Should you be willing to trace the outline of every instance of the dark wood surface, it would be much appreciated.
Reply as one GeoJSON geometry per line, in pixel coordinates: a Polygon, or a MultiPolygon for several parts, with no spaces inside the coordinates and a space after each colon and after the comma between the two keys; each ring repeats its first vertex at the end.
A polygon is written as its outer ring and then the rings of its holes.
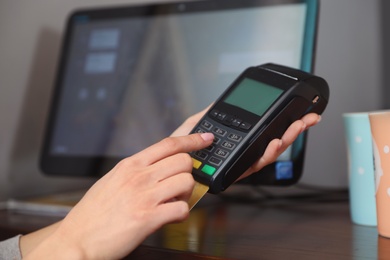
{"type": "MultiPolygon", "coordinates": [[[[146,239],[143,244],[127,257],[127,259],[275,259],[390,259],[390,239],[379,237],[375,227],[362,226],[352,224],[350,220],[348,197],[346,192],[338,193],[323,193],[315,195],[284,197],[268,197],[264,199],[245,200],[239,199],[235,196],[222,196],[207,195],[192,211],[188,220],[184,223],[167,225],[146,239]]],[[[0,240],[16,234],[30,232],[60,220],[56,217],[38,216],[17,214],[7,211],[0,211],[0,240]]]]}

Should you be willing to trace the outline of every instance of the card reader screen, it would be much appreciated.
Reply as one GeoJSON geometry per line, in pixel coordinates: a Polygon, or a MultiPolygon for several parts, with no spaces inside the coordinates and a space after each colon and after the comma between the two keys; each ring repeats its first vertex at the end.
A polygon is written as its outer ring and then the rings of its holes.
{"type": "Polygon", "coordinates": [[[262,116],[275,100],[282,94],[283,90],[254,80],[249,78],[244,78],[229,95],[225,98],[224,102],[248,111],[257,115],[262,116]]]}

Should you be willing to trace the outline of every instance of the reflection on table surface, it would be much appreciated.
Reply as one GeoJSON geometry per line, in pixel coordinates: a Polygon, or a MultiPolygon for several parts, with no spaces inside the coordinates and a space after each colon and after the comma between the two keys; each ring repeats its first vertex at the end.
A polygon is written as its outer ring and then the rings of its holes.
{"type": "MultiPolygon", "coordinates": [[[[351,223],[347,191],[339,192],[322,192],[306,194],[275,196],[266,192],[264,197],[249,198],[245,195],[225,193],[219,196],[207,194],[192,211],[187,221],[179,224],[171,224],[164,227],[150,236],[130,255],[126,259],[226,259],[380,259],[390,259],[390,239],[378,236],[376,227],[355,225],[351,223]]],[[[60,220],[60,217],[19,214],[11,211],[0,210],[0,240],[14,235],[28,233],[60,220]]]]}
{"type": "Polygon", "coordinates": [[[351,259],[390,259],[390,239],[379,237],[375,227],[354,225],[350,220],[348,197],[346,192],[317,196],[277,198],[256,201],[234,200],[208,195],[193,209],[188,220],[182,223],[168,225],[151,236],[145,241],[144,245],[190,253],[212,256],[217,258],[246,259],[351,259]]]}

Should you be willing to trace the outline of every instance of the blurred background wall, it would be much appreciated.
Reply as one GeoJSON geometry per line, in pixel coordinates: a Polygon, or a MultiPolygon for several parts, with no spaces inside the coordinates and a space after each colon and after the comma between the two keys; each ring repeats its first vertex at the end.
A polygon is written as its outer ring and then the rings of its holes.
{"type": "MultiPolygon", "coordinates": [[[[0,0],[0,199],[12,197],[24,197],[89,187],[95,180],[44,177],[37,166],[47,112],[54,79],[63,30],[67,16],[75,8],[135,3],[140,0],[117,1],[113,0],[70,0],[66,1],[40,0],[0,0]]],[[[386,30],[386,18],[382,18],[383,10],[390,10],[390,4],[380,0],[322,0],[321,5],[315,71],[319,75],[327,79],[331,89],[330,103],[320,125],[312,129],[309,134],[304,175],[300,183],[322,187],[343,188],[347,187],[347,161],[343,125],[341,115],[345,112],[365,111],[390,107],[390,91],[385,86],[385,69],[390,66],[382,57],[389,54],[384,51],[384,42],[388,42],[386,30]]]]}

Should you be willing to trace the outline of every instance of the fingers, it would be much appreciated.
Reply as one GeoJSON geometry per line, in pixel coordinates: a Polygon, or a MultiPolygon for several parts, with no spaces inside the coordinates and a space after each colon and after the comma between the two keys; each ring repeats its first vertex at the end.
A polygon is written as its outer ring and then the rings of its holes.
{"type": "Polygon", "coordinates": [[[171,135],[172,136],[179,136],[188,135],[193,128],[199,121],[202,117],[207,111],[211,106],[210,104],[209,106],[202,110],[202,111],[195,114],[191,116],[183,122],[183,124],[176,129],[171,135]]]}
{"type": "Polygon", "coordinates": [[[161,224],[171,223],[183,221],[187,218],[189,214],[189,210],[188,201],[191,195],[195,185],[195,181],[192,176],[193,175],[189,174],[180,174],[165,180],[160,183],[160,191],[165,195],[161,195],[161,201],[160,205],[156,208],[156,212],[160,217],[161,224]]]}
{"type": "Polygon", "coordinates": [[[305,116],[301,119],[296,121],[290,125],[281,138],[282,139],[275,139],[269,143],[266,150],[263,155],[260,159],[259,163],[256,168],[264,167],[266,165],[271,163],[276,160],[278,156],[288,148],[297,138],[301,133],[317,123],[321,118],[316,114],[312,113],[305,116]]]}
{"type": "Polygon", "coordinates": [[[262,157],[257,161],[237,179],[240,180],[252,174],[253,173],[258,171],[267,165],[271,163],[276,160],[276,158],[283,152],[280,152],[281,148],[283,145],[283,141],[280,139],[273,139],[268,145],[262,157]]]}
{"type": "Polygon", "coordinates": [[[159,194],[158,199],[160,203],[166,203],[175,201],[180,200],[187,202],[190,197],[195,184],[194,178],[192,177],[191,173],[182,173],[173,176],[162,181],[158,185],[156,194],[159,194]]]}
{"type": "Polygon", "coordinates": [[[150,174],[150,178],[153,178],[155,182],[159,182],[177,174],[178,173],[191,173],[193,165],[192,159],[188,153],[181,153],[169,157],[163,160],[159,161],[155,163],[149,167],[150,174]]]}
{"type": "Polygon", "coordinates": [[[320,122],[321,116],[317,114],[313,113],[309,113],[293,123],[288,128],[280,139],[275,139],[270,142],[261,158],[248,169],[239,179],[246,177],[253,173],[258,171],[267,165],[275,161],[281,153],[283,153],[297,138],[302,132],[315,125],[320,122]]]}
{"type": "Polygon", "coordinates": [[[303,121],[307,129],[315,125],[321,121],[321,116],[315,113],[309,113],[301,118],[301,121],[303,121]]]}
{"type": "Polygon", "coordinates": [[[149,227],[152,228],[153,232],[161,227],[166,224],[180,222],[186,220],[189,215],[189,207],[187,203],[181,200],[173,202],[162,204],[156,209],[155,214],[157,216],[159,216],[159,218],[154,218],[153,221],[148,223],[148,224],[153,226],[149,227]]]}
{"type": "MultiPolygon", "coordinates": [[[[318,115],[314,113],[311,113],[306,115],[301,119],[296,121],[292,124],[289,127],[285,132],[281,138],[281,146],[277,149],[279,150],[277,154],[278,157],[287,147],[288,147],[293,143],[302,132],[315,125],[321,120],[321,116],[318,115]]],[[[272,159],[276,160],[277,156],[276,158],[272,159]]]]}
{"type": "Polygon", "coordinates": [[[171,177],[159,182],[155,189],[153,193],[153,198],[155,206],[153,216],[158,216],[158,218],[154,217],[150,222],[149,220],[150,225],[155,225],[150,228],[155,230],[159,228],[165,224],[182,221],[188,217],[189,213],[188,201],[191,195],[195,182],[191,174],[189,173],[182,173],[171,177]]]}
{"type": "Polygon", "coordinates": [[[193,134],[185,136],[177,137],[169,137],[164,139],[156,144],[149,147],[137,154],[132,157],[132,160],[140,164],[145,165],[149,165],[154,163],[160,160],[178,153],[185,153],[198,150],[205,148],[211,144],[214,138],[214,135],[210,133],[204,133],[200,134],[193,134]]]}
{"type": "Polygon", "coordinates": [[[302,120],[298,120],[289,126],[289,127],[285,132],[281,138],[281,144],[278,150],[278,153],[280,150],[280,154],[282,152],[289,146],[294,142],[299,135],[300,134],[306,130],[307,126],[302,120]]]}

